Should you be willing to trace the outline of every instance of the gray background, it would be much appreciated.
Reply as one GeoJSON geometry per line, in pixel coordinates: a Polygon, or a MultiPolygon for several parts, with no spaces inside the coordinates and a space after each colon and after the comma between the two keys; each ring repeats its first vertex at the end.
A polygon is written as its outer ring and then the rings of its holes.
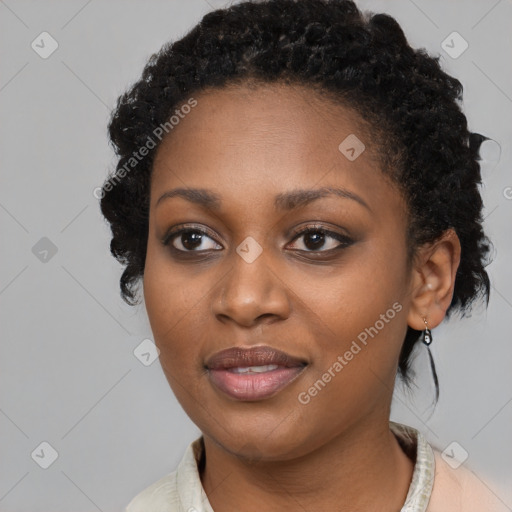
{"type": "MultiPolygon", "coordinates": [[[[121,268],[109,254],[109,228],[101,217],[94,193],[116,161],[105,134],[108,115],[118,95],[138,77],[147,58],[165,42],[182,36],[210,9],[225,4],[211,0],[163,1],[44,1],[0,0],[0,105],[2,120],[0,131],[2,187],[0,193],[1,258],[0,277],[1,335],[0,380],[0,426],[1,430],[0,511],[120,511],[137,492],[174,469],[189,442],[200,434],[174,399],[157,360],[146,367],[132,353],[142,340],[152,337],[143,305],[132,309],[121,301],[117,285],[121,268]],[[43,60],[30,46],[44,30],[50,33],[60,47],[49,57],[43,60]],[[39,466],[51,452],[37,447],[45,440],[59,455],[47,470],[39,466]],[[48,245],[49,238],[58,251],[45,253],[48,245]]],[[[511,237],[512,185],[510,145],[512,109],[511,37],[512,1],[358,1],[361,8],[390,13],[401,23],[412,45],[441,55],[443,67],[464,83],[465,109],[471,128],[496,140],[483,148],[485,227],[497,250],[491,267],[492,296],[488,310],[479,306],[470,318],[445,324],[435,330],[432,348],[440,379],[441,399],[435,411],[429,406],[434,392],[424,347],[420,348],[416,362],[418,389],[412,396],[397,385],[391,418],[419,428],[441,451],[455,440],[470,454],[465,463],[512,509],[512,443],[511,317],[512,309],[511,237]],[[441,47],[442,41],[455,30],[470,44],[464,53],[454,60],[441,47]]]]}

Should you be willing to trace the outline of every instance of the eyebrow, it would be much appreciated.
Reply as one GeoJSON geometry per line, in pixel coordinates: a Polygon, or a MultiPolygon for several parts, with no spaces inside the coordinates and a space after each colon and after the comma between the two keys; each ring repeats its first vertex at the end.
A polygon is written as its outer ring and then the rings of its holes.
{"type": "MultiPolygon", "coordinates": [[[[274,202],[275,209],[280,210],[292,210],[306,205],[318,199],[330,196],[336,196],[342,198],[350,199],[360,204],[370,211],[373,211],[361,197],[354,193],[345,189],[332,187],[322,187],[317,189],[298,189],[282,193],[276,195],[274,202]]],[[[164,201],[173,197],[181,197],[189,201],[214,211],[220,210],[222,201],[220,196],[212,191],[207,189],[193,188],[176,188],[164,193],[156,202],[155,207],[164,201]]]]}

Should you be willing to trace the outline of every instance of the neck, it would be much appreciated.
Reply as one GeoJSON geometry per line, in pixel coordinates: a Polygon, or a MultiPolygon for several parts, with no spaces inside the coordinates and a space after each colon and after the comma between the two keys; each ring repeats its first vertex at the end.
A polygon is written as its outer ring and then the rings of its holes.
{"type": "Polygon", "coordinates": [[[288,509],[364,512],[368,511],[395,512],[403,506],[412,477],[414,465],[402,450],[386,421],[376,428],[375,423],[364,426],[360,424],[304,456],[284,461],[259,461],[248,463],[228,452],[205,436],[206,465],[201,476],[203,486],[214,511],[242,510],[246,512],[277,511],[288,509]]]}

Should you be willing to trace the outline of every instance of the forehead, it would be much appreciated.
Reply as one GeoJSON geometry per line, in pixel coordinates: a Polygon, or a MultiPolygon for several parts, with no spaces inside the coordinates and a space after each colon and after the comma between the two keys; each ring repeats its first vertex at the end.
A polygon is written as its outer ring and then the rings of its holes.
{"type": "Polygon", "coordinates": [[[265,145],[269,152],[272,147],[289,147],[293,142],[296,150],[301,146],[308,151],[322,143],[327,149],[338,150],[337,139],[345,134],[356,132],[361,139],[366,139],[368,151],[373,149],[366,133],[370,127],[355,111],[312,89],[302,86],[278,84],[261,84],[255,85],[231,86],[219,89],[210,89],[194,95],[197,105],[186,114],[180,116],[181,120],[174,116],[174,122],[178,121],[160,145],[159,152],[173,149],[186,143],[192,147],[197,143],[206,143],[210,149],[220,138],[227,145],[246,145],[248,152],[253,145],[265,145]]]}
{"type": "Polygon", "coordinates": [[[266,84],[255,87],[245,86],[210,90],[194,95],[197,105],[186,114],[182,115],[180,120],[163,140],[156,154],[153,168],[151,201],[154,206],[160,192],[173,187],[193,187],[214,189],[224,196],[235,198],[260,195],[285,189],[343,185],[347,188],[365,189],[366,194],[383,194],[389,183],[380,168],[378,150],[368,126],[356,112],[308,88],[298,86],[266,84]]]}

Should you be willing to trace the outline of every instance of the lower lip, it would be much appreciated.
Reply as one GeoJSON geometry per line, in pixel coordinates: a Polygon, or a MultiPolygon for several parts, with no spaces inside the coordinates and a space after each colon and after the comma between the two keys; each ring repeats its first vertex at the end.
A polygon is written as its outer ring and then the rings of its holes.
{"type": "Polygon", "coordinates": [[[234,373],[225,369],[213,370],[209,370],[209,376],[212,383],[219,389],[234,399],[246,401],[253,401],[268,398],[272,396],[285,387],[298,377],[305,367],[282,367],[271,371],[260,373],[244,373],[246,374],[234,373]]]}

